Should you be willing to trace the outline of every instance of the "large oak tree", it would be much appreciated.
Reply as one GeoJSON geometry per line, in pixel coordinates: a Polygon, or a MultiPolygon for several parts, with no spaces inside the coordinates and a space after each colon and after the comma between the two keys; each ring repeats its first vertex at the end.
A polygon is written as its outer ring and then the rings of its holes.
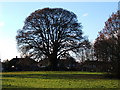
{"type": "Polygon", "coordinates": [[[77,17],[74,13],[67,10],[65,10],[61,8],[43,8],[45,9],[41,9],[37,10],[29,15],[26,19],[24,23],[24,25],[22,29],[18,30],[16,38],[19,51],[23,54],[21,55],[27,55],[32,58],[36,60],[40,60],[46,58],[47,58],[50,60],[51,64],[51,68],[52,70],[56,70],[58,61],[61,57],[63,57],[68,54],[69,54],[70,51],[75,52],[75,53],[79,51],[79,49],[84,43],[84,39],[82,36],[82,32],[81,27],[82,27],[80,23],[78,23],[77,17]]]}

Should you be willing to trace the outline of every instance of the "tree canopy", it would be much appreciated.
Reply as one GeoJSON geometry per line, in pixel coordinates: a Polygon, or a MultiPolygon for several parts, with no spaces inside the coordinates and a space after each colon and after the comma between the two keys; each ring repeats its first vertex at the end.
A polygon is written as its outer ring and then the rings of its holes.
{"type": "Polygon", "coordinates": [[[105,61],[112,62],[112,72],[117,73],[117,74],[120,73],[119,71],[118,73],[120,66],[120,32],[119,34],[120,28],[120,11],[118,10],[117,12],[112,14],[105,23],[105,26],[102,31],[99,32],[99,35],[95,42],[94,46],[95,54],[99,61],[100,60],[105,61]]]}
{"type": "Polygon", "coordinates": [[[37,10],[29,15],[26,19],[24,23],[24,25],[22,29],[18,30],[16,38],[17,42],[18,48],[22,55],[28,56],[36,60],[40,60],[46,58],[47,58],[50,60],[52,69],[54,69],[57,67],[57,63],[60,58],[64,57],[70,53],[71,52],[77,53],[83,45],[84,43],[85,45],[84,38],[82,35],[83,34],[81,28],[82,28],[81,23],[78,22],[77,17],[74,13],[64,9],[60,8],[43,8],[45,9],[41,9],[37,10]]]}

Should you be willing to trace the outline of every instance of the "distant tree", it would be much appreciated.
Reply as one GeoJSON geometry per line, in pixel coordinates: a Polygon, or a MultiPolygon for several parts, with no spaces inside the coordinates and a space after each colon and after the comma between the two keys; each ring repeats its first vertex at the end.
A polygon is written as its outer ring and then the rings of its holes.
{"type": "Polygon", "coordinates": [[[38,60],[42,59],[47,58],[50,60],[51,64],[51,68],[52,70],[56,70],[58,61],[59,59],[60,58],[66,55],[71,51],[76,53],[77,52],[78,52],[80,47],[84,45],[83,44],[84,39],[82,36],[82,31],[81,29],[82,27],[80,23],[78,23],[77,16],[72,12],[65,10],[61,8],[52,8],[54,9],[48,8],[43,8],[45,9],[41,9],[37,10],[31,14],[31,15],[26,18],[23,28],[20,30],[18,30],[16,38],[19,51],[23,54],[21,55],[27,55],[32,58],[38,60]]]}
{"type": "Polygon", "coordinates": [[[99,32],[99,35],[95,42],[94,46],[95,50],[95,54],[99,61],[100,60],[104,61],[108,61],[112,62],[112,72],[119,74],[117,73],[119,73],[120,65],[120,12],[118,9],[117,13],[113,13],[109,19],[105,22],[105,26],[103,30],[99,32]]]}
{"type": "Polygon", "coordinates": [[[78,57],[80,61],[81,62],[85,62],[87,60],[94,60],[94,59],[93,55],[94,57],[93,45],[88,41],[90,40],[84,41],[85,44],[81,47],[79,53],[75,55],[77,56],[75,57],[78,57]]]}

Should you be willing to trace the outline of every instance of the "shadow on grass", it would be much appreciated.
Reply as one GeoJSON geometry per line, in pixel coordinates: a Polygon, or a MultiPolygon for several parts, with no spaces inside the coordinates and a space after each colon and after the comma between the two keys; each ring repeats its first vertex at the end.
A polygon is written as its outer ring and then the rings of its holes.
{"type": "Polygon", "coordinates": [[[108,88],[110,89],[105,88],[107,89],[103,89],[99,88],[100,89],[92,88],[4,88],[1,90],[120,90],[118,89],[114,89],[110,88],[112,89],[108,88]]]}
{"type": "Polygon", "coordinates": [[[105,78],[105,75],[100,74],[102,75],[94,74],[17,74],[19,75],[13,74],[11,75],[9,74],[5,75],[2,76],[4,77],[9,77],[22,78],[33,78],[46,79],[98,79],[105,78]]]}

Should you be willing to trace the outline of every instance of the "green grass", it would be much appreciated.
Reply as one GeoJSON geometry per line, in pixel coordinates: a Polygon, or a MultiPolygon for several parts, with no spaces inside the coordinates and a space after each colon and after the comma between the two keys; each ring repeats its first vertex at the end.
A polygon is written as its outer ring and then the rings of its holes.
{"type": "Polygon", "coordinates": [[[87,72],[73,72],[57,71],[43,71],[39,72],[6,72],[2,73],[2,87],[5,88],[118,88],[118,84],[119,80],[115,79],[112,79],[104,78],[104,74],[106,73],[87,72]]]}

